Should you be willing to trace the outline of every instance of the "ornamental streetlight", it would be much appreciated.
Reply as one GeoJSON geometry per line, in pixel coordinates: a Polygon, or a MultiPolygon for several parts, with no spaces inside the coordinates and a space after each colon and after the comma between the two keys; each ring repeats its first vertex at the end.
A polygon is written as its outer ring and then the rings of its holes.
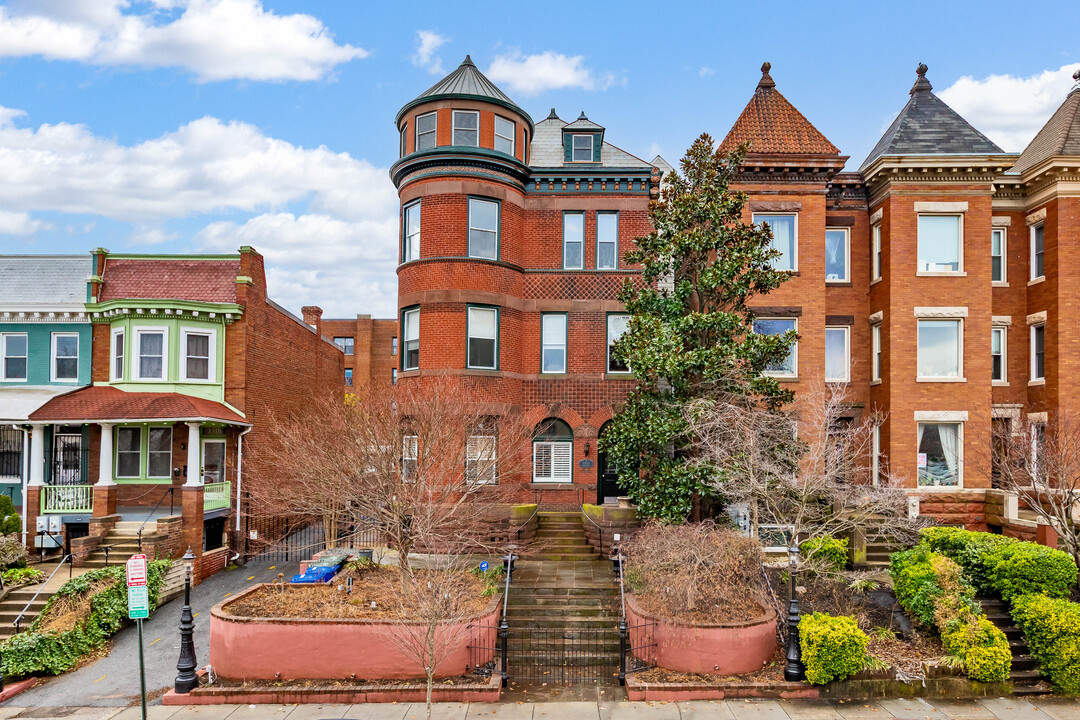
{"type": "Polygon", "coordinates": [[[805,680],[805,668],[801,660],[801,652],[798,627],[800,618],[796,587],[796,571],[798,562],[799,548],[793,545],[789,550],[789,565],[790,593],[787,620],[788,628],[788,637],[784,675],[786,681],[794,682],[805,680]]]}
{"type": "Polygon", "coordinates": [[[175,680],[175,692],[179,694],[188,693],[199,685],[198,677],[195,671],[197,666],[193,637],[194,626],[190,603],[190,592],[194,569],[195,556],[189,547],[182,559],[185,581],[184,603],[179,627],[181,639],[180,656],[177,665],[178,674],[175,680]]]}

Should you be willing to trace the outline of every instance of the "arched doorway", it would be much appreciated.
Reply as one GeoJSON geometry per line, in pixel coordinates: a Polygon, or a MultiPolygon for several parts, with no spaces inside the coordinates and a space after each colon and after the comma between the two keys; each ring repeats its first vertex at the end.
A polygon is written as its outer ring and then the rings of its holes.
{"type": "MultiPolygon", "coordinates": [[[[600,451],[597,455],[597,504],[617,504],[617,497],[627,495],[626,490],[618,483],[618,469],[615,463],[608,461],[607,453],[600,451]]],[[[598,437],[603,438],[605,432],[612,422],[608,421],[600,429],[598,437]]]]}

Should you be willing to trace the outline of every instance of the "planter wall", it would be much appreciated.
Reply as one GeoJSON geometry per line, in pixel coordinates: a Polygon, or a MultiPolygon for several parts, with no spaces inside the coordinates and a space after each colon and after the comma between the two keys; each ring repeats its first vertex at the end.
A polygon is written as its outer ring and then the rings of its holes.
{"type": "Polygon", "coordinates": [[[718,625],[682,625],[647,613],[640,608],[633,594],[626,597],[631,646],[643,649],[634,651],[641,659],[666,669],[683,672],[726,676],[744,674],[760,670],[773,655],[777,645],[775,611],[768,609],[758,618],[747,622],[718,625]]]}
{"type": "MultiPolygon", "coordinates": [[[[225,611],[229,605],[265,586],[260,583],[228,601],[216,604],[211,611],[210,632],[210,662],[218,676],[234,680],[311,679],[406,679],[423,677],[424,673],[418,662],[403,651],[395,637],[401,637],[400,625],[412,625],[421,633],[420,624],[386,620],[262,618],[234,616],[225,611]]],[[[457,624],[440,626],[438,634],[450,648],[437,666],[435,676],[441,678],[462,675],[494,659],[501,595],[495,595],[482,612],[457,624]]]]}
{"type": "Polygon", "coordinates": [[[635,507],[619,507],[586,504],[582,506],[584,513],[595,522],[591,522],[586,517],[582,517],[582,526],[585,532],[587,540],[593,550],[607,557],[612,552],[614,534],[620,534],[624,542],[640,525],[635,507]],[[603,528],[602,532],[596,526],[603,528]]]}

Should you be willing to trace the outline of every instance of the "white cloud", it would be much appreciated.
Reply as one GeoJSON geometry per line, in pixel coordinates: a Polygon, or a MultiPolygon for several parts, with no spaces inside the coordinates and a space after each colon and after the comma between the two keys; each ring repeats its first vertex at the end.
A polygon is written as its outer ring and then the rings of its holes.
{"type": "Polygon", "coordinates": [[[715,74],[715,70],[713,68],[706,66],[701,66],[698,72],[699,77],[705,77],[710,76],[715,74]]]}
{"type": "Polygon", "coordinates": [[[584,65],[584,55],[569,56],[549,51],[531,55],[524,55],[517,49],[507,53],[496,56],[485,74],[494,82],[503,86],[512,92],[527,96],[537,95],[548,90],[570,88],[579,88],[587,90],[605,90],[612,85],[620,83],[625,84],[625,78],[621,79],[609,72],[598,76],[584,65]]]}
{"type": "Polygon", "coordinates": [[[142,225],[136,228],[129,236],[127,241],[129,245],[137,246],[156,245],[171,241],[180,237],[179,233],[166,231],[163,227],[151,226],[142,225]]]}
{"type": "Polygon", "coordinates": [[[49,223],[31,218],[29,214],[24,212],[15,212],[0,210],[0,235],[30,235],[40,230],[48,229],[52,227],[49,223]]]}
{"type": "Polygon", "coordinates": [[[1006,75],[991,75],[981,79],[965,75],[937,95],[973,125],[1005,150],[1011,152],[1021,151],[1033,138],[1063,101],[1074,83],[1072,75],[1080,66],[1074,63],[1026,77],[1006,75]]]}
{"type": "Polygon", "coordinates": [[[0,8],[0,57],[40,56],[47,59],[76,60],[96,65],[186,68],[202,82],[235,79],[262,81],[289,80],[316,80],[326,77],[337,65],[368,56],[368,50],[337,42],[319,19],[307,14],[278,15],[264,8],[260,0],[152,0],[154,7],[132,9],[128,0],[37,0],[0,8]]]}
{"type": "Polygon", "coordinates": [[[444,72],[440,57],[434,55],[437,50],[447,42],[447,38],[433,31],[425,30],[418,30],[417,35],[417,49],[411,60],[414,65],[425,69],[432,74],[443,74],[444,72]]]}

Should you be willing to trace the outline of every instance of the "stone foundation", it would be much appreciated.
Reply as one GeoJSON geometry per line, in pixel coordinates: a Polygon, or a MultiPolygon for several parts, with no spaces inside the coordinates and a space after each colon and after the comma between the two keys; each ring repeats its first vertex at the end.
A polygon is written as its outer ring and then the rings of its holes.
{"type": "Polygon", "coordinates": [[[623,540],[627,539],[640,525],[637,515],[637,510],[633,507],[627,508],[603,505],[603,506],[586,504],[581,507],[585,515],[582,519],[582,524],[591,547],[605,557],[609,556],[612,551],[614,535],[619,533],[623,540]]]}

